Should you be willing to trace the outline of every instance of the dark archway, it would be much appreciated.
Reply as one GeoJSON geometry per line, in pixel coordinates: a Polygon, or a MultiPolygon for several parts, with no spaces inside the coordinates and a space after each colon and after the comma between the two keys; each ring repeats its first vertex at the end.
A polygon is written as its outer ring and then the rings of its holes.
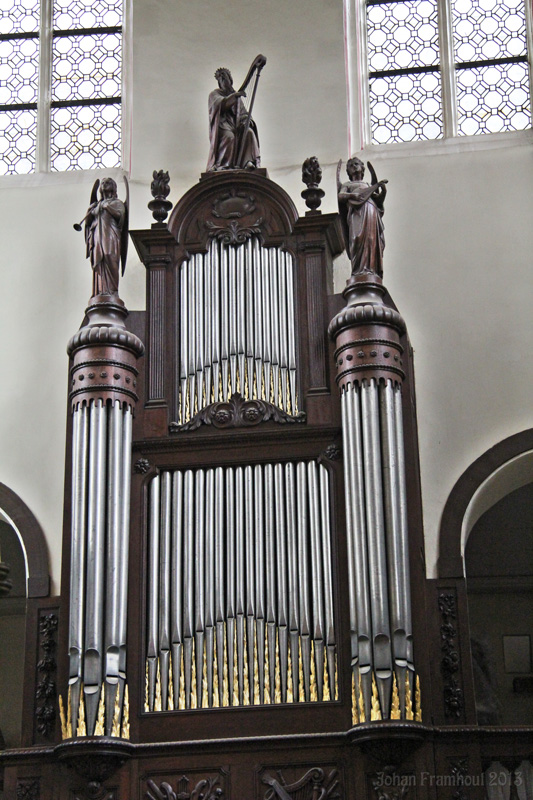
{"type": "Polygon", "coordinates": [[[439,534],[439,547],[438,574],[440,578],[461,578],[464,574],[464,561],[462,551],[462,531],[464,519],[474,495],[486,480],[501,467],[518,456],[533,450],[533,429],[528,429],[505,439],[484,453],[469,466],[457,481],[448,498],[442,516],[439,534]]]}
{"type": "Polygon", "coordinates": [[[39,523],[31,511],[18,495],[6,486],[0,482],[0,508],[10,520],[20,536],[25,551],[27,570],[27,598],[48,597],[50,588],[50,579],[47,547],[43,531],[39,523]]]}

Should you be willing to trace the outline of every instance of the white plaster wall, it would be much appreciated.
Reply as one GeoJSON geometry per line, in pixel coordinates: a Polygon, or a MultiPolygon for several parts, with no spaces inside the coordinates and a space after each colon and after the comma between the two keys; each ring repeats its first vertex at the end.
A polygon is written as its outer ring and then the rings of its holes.
{"type": "MultiPolygon", "coordinates": [[[[436,534],[443,505],[456,479],[477,456],[499,440],[531,425],[528,405],[531,368],[527,353],[531,297],[533,146],[411,157],[372,152],[371,158],[380,176],[390,179],[386,210],[385,281],[408,324],[415,351],[428,574],[433,574],[436,556],[436,534]]],[[[254,116],[258,123],[264,167],[291,195],[302,213],[300,165],[308,155],[317,155],[323,167],[324,211],[335,211],[335,164],[339,157],[347,158],[347,135],[341,0],[241,0],[230,3],[213,0],[178,3],[173,0],[134,0],[130,29],[132,38],[131,105],[126,123],[131,129],[131,228],[148,227],[151,172],[161,168],[170,170],[173,203],[196,181],[207,160],[207,95],[215,84],[213,73],[218,66],[229,66],[238,85],[255,55],[262,51],[269,59],[261,77],[254,116]]],[[[67,374],[66,343],[79,326],[92,284],[81,236],[71,226],[84,215],[95,175],[72,174],[40,180],[0,179],[0,238],[3,264],[0,273],[0,480],[21,496],[43,525],[50,551],[55,592],[59,586],[67,374]]],[[[144,273],[132,246],[121,294],[129,308],[144,308],[144,273]]],[[[346,262],[341,259],[338,289],[346,276],[346,262]]]]}

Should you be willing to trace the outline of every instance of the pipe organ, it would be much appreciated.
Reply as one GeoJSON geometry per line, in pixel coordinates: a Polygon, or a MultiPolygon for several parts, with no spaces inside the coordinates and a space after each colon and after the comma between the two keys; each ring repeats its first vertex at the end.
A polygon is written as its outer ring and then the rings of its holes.
{"type": "Polygon", "coordinates": [[[146,273],[146,311],[128,313],[117,294],[92,297],[82,326],[70,341],[70,398],[62,601],[58,655],[61,738],[51,752],[61,765],[56,797],[152,800],[250,798],[337,800],[365,796],[377,753],[389,770],[396,757],[389,748],[396,742],[401,756],[420,746],[424,764],[431,762],[422,721],[431,687],[425,650],[424,575],[412,365],[405,324],[376,273],[353,273],[342,296],[333,294],[333,261],[343,250],[341,218],[317,211],[318,194],[305,216],[299,217],[291,198],[260,169],[207,173],[176,203],[169,220],[129,233],[146,273]]]}

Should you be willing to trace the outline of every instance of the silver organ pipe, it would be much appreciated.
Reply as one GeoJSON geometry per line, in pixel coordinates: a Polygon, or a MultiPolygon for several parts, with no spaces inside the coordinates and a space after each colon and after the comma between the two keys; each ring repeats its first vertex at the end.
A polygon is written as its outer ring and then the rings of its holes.
{"type": "Polygon", "coordinates": [[[393,703],[393,693],[397,692],[400,713],[404,717],[410,701],[406,691],[414,673],[412,646],[412,632],[407,527],[405,471],[401,398],[401,387],[393,381],[371,379],[344,385],[341,395],[342,418],[345,460],[345,489],[346,501],[352,661],[355,700],[360,721],[371,719],[373,683],[378,697],[381,718],[389,718],[393,703]]]}
{"type": "Polygon", "coordinates": [[[161,480],[160,517],[159,533],[160,537],[159,558],[159,594],[160,600],[159,605],[158,636],[160,659],[161,696],[161,704],[165,711],[168,707],[170,657],[170,598],[171,584],[170,580],[171,568],[171,474],[163,473],[161,480]]]}
{"type": "Polygon", "coordinates": [[[330,492],[328,471],[314,461],[168,471],[152,479],[150,490],[149,540],[150,566],[148,581],[147,690],[149,712],[170,710],[172,703],[164,703],[164,661],[166,657],[159,624],[169,607],[173,645],[183,643],[182,677],[173,691],[173,708],[178,709],[237,705],[336,700],[336,646],[332,593],[331,527],[329,517],[330,492]],[[169,529],[171,542],[181,553],[172,553],[169,588],[161,579],[161,569],[156,569],[151,559],[163,560],[169,529]],[[178,564],[183,563],[183,593],[178,597],[178,564]],[[154,641],[158,649],[152,665],[154,641]]]}
{"type": "Polygon", "coordinates": [[[177,299],[180,311],[179,378],[178,394],[179,398],[178,418],[183,425],[201,409],[212,402],[225,401],[238,390],[245,399],[262,398],[293,414],[297,413],[296,346],[294,295],[294,264],[292,255],[278,247],[264,248],[256,236],[244,243],[234,246],[213,240],[205,254],[195,254],[181,264],[177,299]]]}
{"type": "MultiPolygon", "coordinates": [[[[69,729],[73,735],[118,735],[122,719],[126,677],[127,584],[129,548],[129,520],[132,408],[118,400],[106,403],[101,399],[79,402],[73,409],[72,449],[72,496],[69,648],[69,729]]],[[[147,664],[157,665],[158,641],[150,638],[153,627],[150,621],[148,628],[147,649],[147,664]]],[[[154,672],[151,676],[155,689],[156,677],[154,672]]]]}
{"type": "Polygon", "coordinates": [[[74,411],[72,439],[73,443],[72,464],[72,504],[71,547],[70,598],[71,611],[69,625],[69,685],[71,696],[72,718],[72,729],[76,732],[78,724],[78,713],[83,672],[84,612],[86,547],[87,503],[87,482],[86,467],[87,463],[89,423],[87,406],[83,404],[74,411]]]}
{"type": "Polygon", "coordinates": [[[107,410],[101,399],[91,403],[89,408],[90,424],[89,447],[88,502],[87,542],[87,579],[85,635],[84,681],[85,707],[87,731],[93,731],[97,721],[102,679],[104,632],[105,551],[106,501],[106,458],[107,410]]]}

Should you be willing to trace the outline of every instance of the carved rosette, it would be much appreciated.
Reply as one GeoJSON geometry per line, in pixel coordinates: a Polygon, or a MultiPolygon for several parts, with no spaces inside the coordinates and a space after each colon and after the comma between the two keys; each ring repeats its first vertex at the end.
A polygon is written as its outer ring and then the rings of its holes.
{"type": "Polygon", "coordinates": [[[441,638],[441,670],[444,682],[443,698],[446,718],[458,718],[462,716],[464,709],[464,694],[457,677],[460,670],[460,660],[457,642],[456,615],[456,599],[454,594],[447,592],[439,593],[438,605],[441,616],[440,634],[441,638]]]}
{"type": "Polygon", "coordinates": [[[340,389],[353,382],[360,382],[364,379],[387,379],[402,383],[405,376],[403,365],[403,350],[399,339],[406,329],[404,320],[397,311],[384,303],[383,297],[385,290],[381,283],[374,278],[359,280],[354,288],[350,287],[343,293],[349,300],[348,305],[334,317],[329,326],[329,335],[335,342],[335,361],[337,369],[336,379],[340,389]]]}
{"type": "Polygon", "coordinates": [[[118,400],[122,403],[134,406],[137,400],[137,359],[144,354],[144,346],[137,336],[126,330],[124,320],[127,315],[126,309],[118,303],[102,296],[95,301],[87,310],[88,324],[82,327],[70,340],[67,349],[68,354],[72,357],[72,365],[70,375],[70,399],[73,409],[84,402],[101,399],[105,402],[118,400]]]}
{"type": "Polygon", "coordinates": [[[252,427],[271,420],[279,424],[304,423],[306,418],[305,411],[293,416],[266,401],[254,399],[246,400],[237,392],[227,401],[213,403],[201,410],[188,422],[182,425],[173,421],[168,428],[171,433],[177,433],[196,430],[203,425],[208,425],[220,429],[244,427],[252,427]]]}

